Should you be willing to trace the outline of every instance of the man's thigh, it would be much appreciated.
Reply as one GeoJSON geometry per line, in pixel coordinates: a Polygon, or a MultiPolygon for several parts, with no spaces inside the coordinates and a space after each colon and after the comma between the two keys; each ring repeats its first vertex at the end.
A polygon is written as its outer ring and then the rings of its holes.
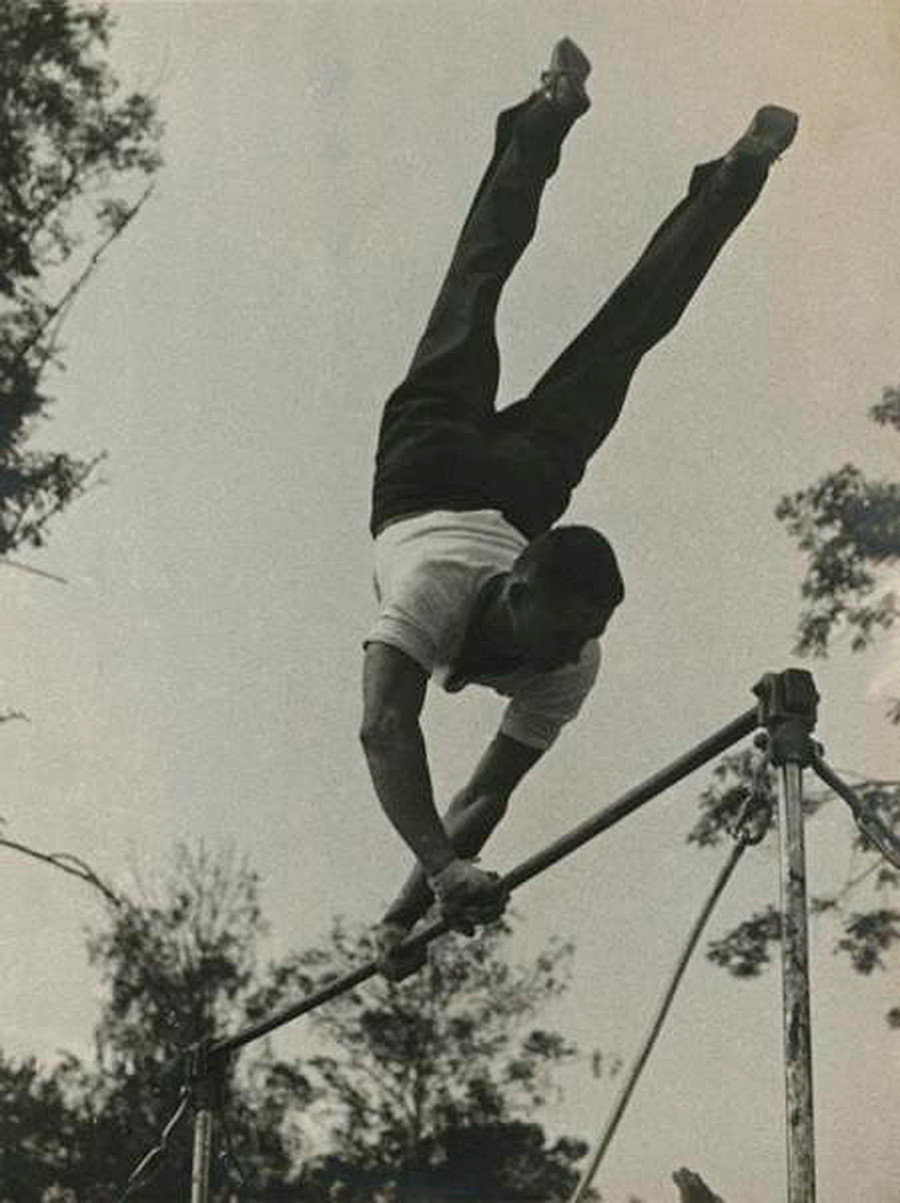
{"type": "Polygon", "coordinates": [[[557,424],[501,421],[499,415],[486,427],[441,416],[432,410],[427,420],[397,424],[380,442],[376,459],[371,527],[375,531],[402,514],[437,509],[497,509],[529,539],[550,528],[565,511],[573,488],[583,474],[588,452],[578,437],[562,437],[557,424]]]}
{"type": "Polygon", "coordinates": [[[495,498],[495,507],[501,510],[508,520],[529,539],[549,529],[563,515],[570,499],[571,491],[583,472],[583,462],[566,459],[552,443],[545,443],[528,430],[501,430],[490,440],[489,471],[495,498]]]}

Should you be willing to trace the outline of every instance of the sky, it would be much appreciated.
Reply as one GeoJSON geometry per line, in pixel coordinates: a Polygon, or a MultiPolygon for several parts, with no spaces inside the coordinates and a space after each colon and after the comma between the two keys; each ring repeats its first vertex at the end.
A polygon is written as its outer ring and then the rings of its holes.
{"type": "MultiPolygon", "coordinates": [[[[160,91],[166,161],[154,196],[83,295],[66,328],[66,372],[52,383],[59,399],[38,443],[87,455],[105,449],[104,483],[56,523],[47,548],[26,558],[67,585],[6,568],[0,579],[5,632],[0,701],[31,719],[2,726],[1,809],[9,838],[82,856],[113,884],[165,869],[176,840],[237,847],[261,873],[274,953],[320,940],[334,914],[374,921],[406,870],[409,858],[377,807],[357,741],[361,642],[374,615],[367,520],[371,460],[380,406],[405,370],[490,148],[495,114],[530,91],[558,36],[572,35],[593,59],[592,110],[573,130],[542,210],[537,236],[505,292],[499,323],[505,401],[521,395],[598,307],[683,192],[692,166],[727,150],[761,103],[778,102],[801,112],[800,135],[675,330],[638,370],[620,423],[577,492],[568,517],[604,529],[618,550],[629,598],[604,637],[604,672],[581,716],[520,788],[484,864],[506,870],[744,711],[763,671],[811,666],[822,698],[817,732],[832,764],[849,775],[897,776],[896,733],[883,718],[900,662],[896,639],[856,657],[841,636],[829,660],[806,666],[792,655],[803,563],[772,511],[780,496],[851,460],[873,476],[896,476],[896,440],[865,417],[884,385],[897,383],[900,217],[893,186],[900,170],[900,9],[885,0],[661,0],[249,3],[118,0],[111,59],[126,85],[160,91]]],[[[731,1203],[772,1203],[785,1197],[779,974],[739,985],[700,959],[693,965],[598,1181],[609,1201],[674,1199],[671,1170],[688,1164],[731,1203]]],[[[526,960],[554,933],[576,940],[572,988],[546,1020],[583,1046],[631,1059],[724,854],[684,846],[706,775],[701,772],[517,894],[517,953],[526,960]]],[[[882,1016],[896,1000],[896,975],[860,978],[832,955],[833,931],[812,925],[813,1042],[820,1202],[898,1203],[895,1110],[900,1054],[882,1016]]],[[[92,892],[59,873],[5,853],[0,998],[7,1053],[89,1052],[100,986],[85,960],[83,931],[102,916],[92,892]]],[[[424,721],[437,797],[446,800],[497,728],[501,700],[471,689],[450,699],[430,690],[424,721]]],[[[825,893],[855,868],[849,813],[838,802],[808,827],[810,890],[825,893]]],[[[547,1126],[591,1138],[599,1131],[618,1083],[572,1070],[547,1126]]],[[[777,892],[778,856],[769,846],[748,854],[709,931],[718,935],[777,892]]],[[[306,1048],[302,1020],[282,1036],[286,1050],[306,1048]]]]}

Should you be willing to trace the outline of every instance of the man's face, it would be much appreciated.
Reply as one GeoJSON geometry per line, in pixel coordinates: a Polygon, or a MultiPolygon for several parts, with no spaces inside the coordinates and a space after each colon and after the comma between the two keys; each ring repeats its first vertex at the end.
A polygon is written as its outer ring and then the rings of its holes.
{"type": "Polygon", "coordinates": [[[585,644],[603,633],[613,610],[602,608],[576,595],[557,589],[549,589],[538,582],[516,582],[510,592],[509,601],[516,641],[527,666],[539,671],[551,671],[577,661],[585,644]]]}

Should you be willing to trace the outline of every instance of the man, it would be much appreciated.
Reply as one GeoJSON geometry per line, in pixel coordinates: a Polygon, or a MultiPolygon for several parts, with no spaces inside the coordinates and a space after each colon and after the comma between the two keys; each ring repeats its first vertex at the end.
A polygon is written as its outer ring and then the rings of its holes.
{"type": "Polygon", "coordinates": [[[497,876],[471,863],[504,813],[513,789],[578,711],[598,672],[600,636],[625,593],[614,553],[604,537],[586,526],[555,526],[590,458],[614,425],[640,358],[674,326],[717,254],[758,197],[771,165],[795,137],[797,115],[773,105],[759,110],[748,130],[722,159],[695,168],[686,197],[659,228],[638,262],[601,310],[523,399],[499,412],[493,406],[500,371],[494,319],[502,287],[534,233],[542,190],[557,167],[565,134],[591,104],[584,89],[591,65],[573,41],[558,42],[539,90],[498,118],[495,150],[464,224],[453,259],[408,374],[386,403],[379,433],[372,510],[379,616],[365,643],[362,739],[375,790],[386,814],[419,863],[377,930],[384,972],[398,978],[416,966],[396,950],[435,897],[444,916],[464,930],[499,917],[505,903],[497,876]],[[441,821],[435,807],[419,718],[430,677],[450,691],[481,683],[510,698],[498,733],[441,821]]]}

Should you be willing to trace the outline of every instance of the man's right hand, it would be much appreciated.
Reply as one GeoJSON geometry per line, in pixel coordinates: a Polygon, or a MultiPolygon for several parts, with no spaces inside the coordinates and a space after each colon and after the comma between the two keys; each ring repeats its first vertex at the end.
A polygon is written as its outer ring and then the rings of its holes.
{"type": "Polygon", "coordinates": [[[391,982],[399,982],[419,971],[427,962],[427,949],[423,947],[412,953],[401,952],[404,943],[410,935],[410,928],[404,925],[385,918],[375,928],[373,932],[379,972],[391,982]]]}
{"type": "Polygon", "coordinates": [[[476,925],[494,922],[502,916],[508,900],[508,892],[504,888],[498,874],[479,869],[469,861],[456,858],[442,870],[428,878],[443,918],[456,930],[472,936],[476,925]]]}

